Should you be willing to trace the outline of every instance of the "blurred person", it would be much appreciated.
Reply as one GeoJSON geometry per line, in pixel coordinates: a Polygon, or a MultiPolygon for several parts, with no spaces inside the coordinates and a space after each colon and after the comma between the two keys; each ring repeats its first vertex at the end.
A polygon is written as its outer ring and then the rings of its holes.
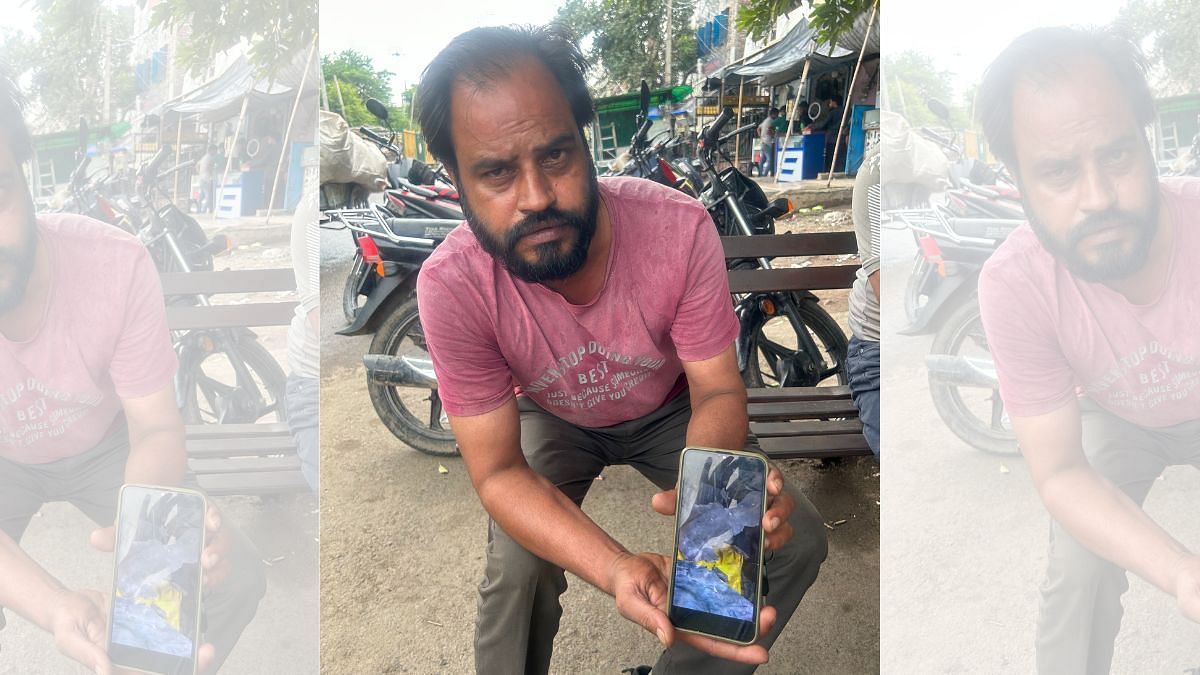
{"type": "Polygon", "coordinates": [[[571,36],[553,28],[479,28],[456,37],[428,66],[419,85],[419,121],[431,152],[445,164],[459,191],[466,221],[450,234],[421,269],[418,285],[421,317],[444,405],[471,480],[491,519],[475,637],[475,665],[479,673],[546,673],[562,610],[558,597],[566,590],[565,569],[613,597],[620,614],[654,634],[666,648],[653,673],[748,673],[761,662],[816,575],[828,549],[822,520],[810,503],[773,468],[767,481],[771,504],[763,522],[768,550],[769,605],[763,611],[759,644],[744,647],[674,631],[665,613],[670,561],[658,554],[629,552],[579,508],[594,478],[609,464],[630,464],[662,490],[651,502],[658,512],[673,515],[680,450],[686,445],[758,449],[748,430],[745,391],[732,346],[737,332],[717,230],[702,205],[676,191],[639,178],[598,179],[582,133],[594,114],[585,79],[586,64],[571,36]]]}
{"type": "MultiPolygon", "coordinates": [[[[176,401],[174,378],[177,367],[157,271],[149,254],[137,238],[107,224],[74,214],[36,214],[23,169],[32,156],[32,140],[23,118],[23,98],[9,79],[0,76],[0,604],[53,634],[62,653],[101,673],[112,668],[103,650],[106,603],[98,592],[69,590],[17,546],[27,526],[44,503],[67,500],[100,526],[89,539],[96,549],[112,551],[119,489],[124,482],[171,486],[185,484],[187,465],[183,425],[176,401]]],[[[220,667],[254,613],[266,587],[262,563],[252,544],[212,506],[206,520],[208,543],[203,554],[207,627],[199,659],[212,670],[220,667]]]]}
{"type": "Polygon", "coordinates": [[[768,115],[759,125],[758,132],[761,153],[759,171],[760,176],[771,176],[775,175],[776,153],[776,143],[777,133],[774,123],[778,116],[778,109],[773,107],[769,110],[768,115]]]}
{"type": "Polygon", "coordinates": [[[1200,180],[1158,178],[1145,128],[1154,122],[1154,102],[1145,77],[1145,64],[1135,45],[1109,34],[1066,28],[1042,28],[1018,37],[987,69],[976,106],[991,148],[1018,181],[1028,223],[1015,230],[985,265],[979,284],[980,302],[989,347],[995,359],[1003,400],[1040,496],[1052,518],[1047,575],[1042,586],[1036,646],[1039,673],[1101,673],[1110,671],[1129,570],[1175,598],[1184,617],[1200,622],[1200,558],[1168,534],[1140,506],[1167,465],[1200,465],[1200,250],[1200,180]]]}
{"type": "Polygon", "coordinates": [[[864,435],[872,452],[878,457],[880,437],[880,167],[880,154],[878,145],[867,152],[854,183],[852,195],[852,214],[861,265],[849,296],[849,324],[851,335],[847,351],[846,365],[852,397],[864,427],[864,435]]]}

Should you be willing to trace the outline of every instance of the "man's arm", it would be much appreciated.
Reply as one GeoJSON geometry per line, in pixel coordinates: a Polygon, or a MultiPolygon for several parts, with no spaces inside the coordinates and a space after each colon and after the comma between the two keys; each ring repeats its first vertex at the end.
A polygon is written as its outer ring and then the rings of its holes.
{"type": "Polygon", "coordinates": [[[121,399],[128,425],[130,448],[125,474],[125,482],[172,486],[182,485],[187,463],[183,423],[176,402],[174,385],[170,384],[156,392],[142,397],[121,399]]]}
{"type": "Polygon", "coordinates": [[[688,445],[741,450],[745,443],[748,431],[747,398],[745,386],[737,369],[735,352],[732,345],[716,357],[702,361],[682,363],[688,382],[691,400],[692,416],[687,429],[686,441],[688,445]]]}
{"type": "Polygon", "coordinates": [[[1184,613],[1194,620],[1200,620],[1200,561],[1154,522],[1136,503],[1090,466],[1083,451],[1081,418],[1077,401],[1073,399],[1067,404],[1048,414],[1029,417],[1013,417],[1013,423],[1022,451],[1028,462],[1035,485],[1047,509],[1080,543],[1100,556],[1136,574],[1177,598],[1184,613]]]}

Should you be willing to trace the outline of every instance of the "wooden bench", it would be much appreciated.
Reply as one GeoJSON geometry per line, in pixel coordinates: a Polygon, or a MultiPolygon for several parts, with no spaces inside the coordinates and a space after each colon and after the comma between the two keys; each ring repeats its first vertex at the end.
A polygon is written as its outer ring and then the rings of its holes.
{"type": "MultiPolygon", "coordinates": [[[[871,454],[848,386],[755,388],[748,389],[748,409],[751,431],[757,435],[761,448],[773,459],[846,457],[871,454]]],[[[792,234],[721,237],[726,260],[857,254],[857,242],[854,232],[792,234]]],[[[795,268],[749,269],[729,270],[728,277],[731,292],[737,294],[778,291],[850,289],[859,268],[859,264],[837,264],[795,268]]]]}
{"type": "MultiPolygon", "coordinates": [[[[285,422],[247,424],[190,424],[185,427],[189,470],[194,473],[201,487],[210,495],[275,494],[307,491],[309,487],[303,478],[294,442],[285,422]]],[[[175,331],[229,328],[233,329],[289,325],[298,303],[292,299],[203,306],[170,304],[171,298],[201,294],[209,297],[230,294],[286,293],[293,298],[296,284],[291,269],[265,269],[161,274],[160,279],[168,301],[167,314],[168,327],[175,331]]]]}

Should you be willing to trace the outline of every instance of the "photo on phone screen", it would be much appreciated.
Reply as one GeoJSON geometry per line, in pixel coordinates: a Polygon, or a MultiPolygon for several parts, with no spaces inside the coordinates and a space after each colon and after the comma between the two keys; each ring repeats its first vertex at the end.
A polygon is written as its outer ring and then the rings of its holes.
{"type": "Polygon", "coordinates": [[[669,616],[677,628],[747,644],[756,639],[762,567],[762,525],[767,467],[765,460],[757,455],[687,447],[683,452],[677,496],[677,521],[669,616]]]}
{"type": "Polygon", "coordinates": [[[170,674],[194,673],[199,627],[199,607],[202,575],[201,562],[204,540],[205,498],[198,492],[132,485],[122,488],[118,517],[114,582],[110,615],[109,655],[114,664],[149,672],[170,674]]]}

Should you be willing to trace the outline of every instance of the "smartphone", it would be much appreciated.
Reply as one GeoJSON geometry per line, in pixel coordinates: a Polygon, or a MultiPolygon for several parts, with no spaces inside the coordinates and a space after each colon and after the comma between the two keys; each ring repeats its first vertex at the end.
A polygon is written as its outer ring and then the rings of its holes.
{"type": "Polygon", "coordinates": [[[763,521],[766,505],[767,461],[760,455],[747,452],[694,447],[686,447],[681,454],[677,493],[675,540],[669,599],[668,616],[675,628],[740,644],[750,644],[757,640],[763,568],[763,521]]]}
{"type": "Polygon", "coordinates": [[[143,672],[165,675],[192,675],[196,672],[202,583],[201,555],[204,548],[206,501],[202,493],[184,489],[128,484],[121,489],[117,514],[114,576],[107,637],[107,652],[114,665],[143,672]]]}

